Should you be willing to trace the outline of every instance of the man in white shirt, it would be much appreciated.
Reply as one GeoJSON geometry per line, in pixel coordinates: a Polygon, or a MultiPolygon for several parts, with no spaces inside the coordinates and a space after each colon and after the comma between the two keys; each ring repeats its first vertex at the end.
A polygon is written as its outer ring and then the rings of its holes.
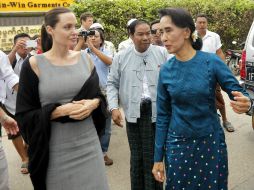
{"type": "MultiPolygon", "coordinates": [[[[128,48],[128,47],[133,45],[133,42],[131,38],[130,37],[126,40],[125,40],[121,42],[120,43],[118,46],[118,52],[124,50],[128,48]]],[[[130,19],[127,23],[127,31],[129,37],[130,34],[129,28],[132,23],[136,20],[138,19],[135,18],[130,19]]]]}
{"type": "MultiPolygon", "coordinates": [[[[0,80],[5,82],[0,84],[0,91],[2,94],[2,89],[5,89],[5,83],[6,83],[7,88],[13,90],[17,91],[19,78],[18,77],[14,72],[10,65],[9,60],[7,56],[4,52],[0,51],[0,80]]],[[[8,167],[4,151],[2,146],[1,133],[1,127],[0,130],[0,189],[9,190],[8,173],[8,167]]],[[[16,122],[11,118],[0,108],[0,123],[6,130],[7,134],[11,134],[14,135],[18,132],[18,128],[16,122]]],[[[0,100],[3,101],[3,100],[4,99],[0,100]]]]}
{"type": "MultiPolygon", "coordinates": [[[[206,14],[198,14],[196,18],[196,29],[203,42],[202,51],[213,53],[217,54],[224,62],[225,60],[225,56],[221,48],[222,44],[221,43],[220,37],[217,33],[209,31],[207,28],[208,23],[206,14]]],[[[222,117],[223,127],[229,132],[234,132],[234,128],[231,123],[227,120],[225,104],[223,97],[221,93],[221,89],[219,85],[217,83],[216,92],[216,106],[219,110],[222,117]]]]}
{"type": "MultiPolygon", "coordinates": [[[[22,33],[21,34],[17,34],[14,38],[14,46],[12,50],[8,56],[13,69],[15,73],[19,76],[24,61],[29,55],[30,49],[26,47],[26,41],[30,40],[30,36],[28,34],[22,33]]],[[[8,139],[12,140],[13,143],[22,160],[21,171],[22,174],[27,174],[28,172],[28,163],[27,146],[24,144],[23,139],[20,133],[16,134],[18,135],[8,135],[8,139]]],[[[16,98],[17,94],[15,91],[11,90],[8,88],[6,88],[6,98],[4,102],[4,109],[7,114],[14,119],[15,119],[16,104],[16,98]]]]}
{"type": "Polygon", "coordinates": [[[85,31],[89,30],[90,27],[93,23],[93,14],[89,12],[84,12],[86,13],[82,13],[80,17],[80,20],[81,26],[79,30],[81,31],[85,31]]]}

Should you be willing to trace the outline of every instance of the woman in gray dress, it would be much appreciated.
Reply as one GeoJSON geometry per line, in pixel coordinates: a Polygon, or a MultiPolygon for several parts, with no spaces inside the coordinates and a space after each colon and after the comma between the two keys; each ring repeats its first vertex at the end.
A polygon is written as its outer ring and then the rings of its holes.
{"type": "Polygon", "coordinates": [[[17,99],[17,119],[25,139],[29,145],[29,168],[31,179],[35,189],[60,190],[108,190],[108,185],[105,172],[105,168],[98,138],[94,124],[100,122],[98,115],[103,112],[103,104],[104,100],[100,98],[98,75],[96,73],[94,66],[89,57],[86,53],[69,50],[69,48],[75,44],[77,39],[77,31],[75,27],[77,23],[75,16],[69,9],[63,8],[55,8],[46,13],[44,23],[41,34],[43,54],[34,56],[27,60],[22,69],[20,80],[20,87],[17,99]],[[75,99],[75,97],[88,97],[84,98],[75,99]]]}

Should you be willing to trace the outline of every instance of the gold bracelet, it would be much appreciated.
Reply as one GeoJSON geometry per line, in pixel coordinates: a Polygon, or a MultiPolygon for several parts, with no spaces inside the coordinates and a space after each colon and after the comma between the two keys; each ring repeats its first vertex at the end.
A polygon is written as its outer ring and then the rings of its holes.
{"type": "Polygon", "coordinates": [[[0,122],[3,126],[6,121],[7,121],[8,117],[6,113],[5,115],[4,115],[0,118],[0,122]]]}

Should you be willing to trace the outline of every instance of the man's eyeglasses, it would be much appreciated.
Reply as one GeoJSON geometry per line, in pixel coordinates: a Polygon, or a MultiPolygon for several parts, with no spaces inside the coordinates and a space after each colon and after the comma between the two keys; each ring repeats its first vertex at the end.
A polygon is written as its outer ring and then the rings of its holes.
{"type": "Polygon", "coordinates": [[[151,34],[157,34],[158,29],[151,29],[151,34]]]}

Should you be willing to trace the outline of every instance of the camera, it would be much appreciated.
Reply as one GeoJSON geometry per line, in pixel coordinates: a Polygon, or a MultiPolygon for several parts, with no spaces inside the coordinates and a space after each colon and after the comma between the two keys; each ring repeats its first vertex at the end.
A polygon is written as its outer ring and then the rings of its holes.
{"type": "Polygon", "coordinates": [[[93,30],[90,30],[86,31],[81,31],[79,34],[79,36],[81,36],[86,39],[88,37],[86,36],[91,36],[95,35],[95,31],[93,30]]]}

